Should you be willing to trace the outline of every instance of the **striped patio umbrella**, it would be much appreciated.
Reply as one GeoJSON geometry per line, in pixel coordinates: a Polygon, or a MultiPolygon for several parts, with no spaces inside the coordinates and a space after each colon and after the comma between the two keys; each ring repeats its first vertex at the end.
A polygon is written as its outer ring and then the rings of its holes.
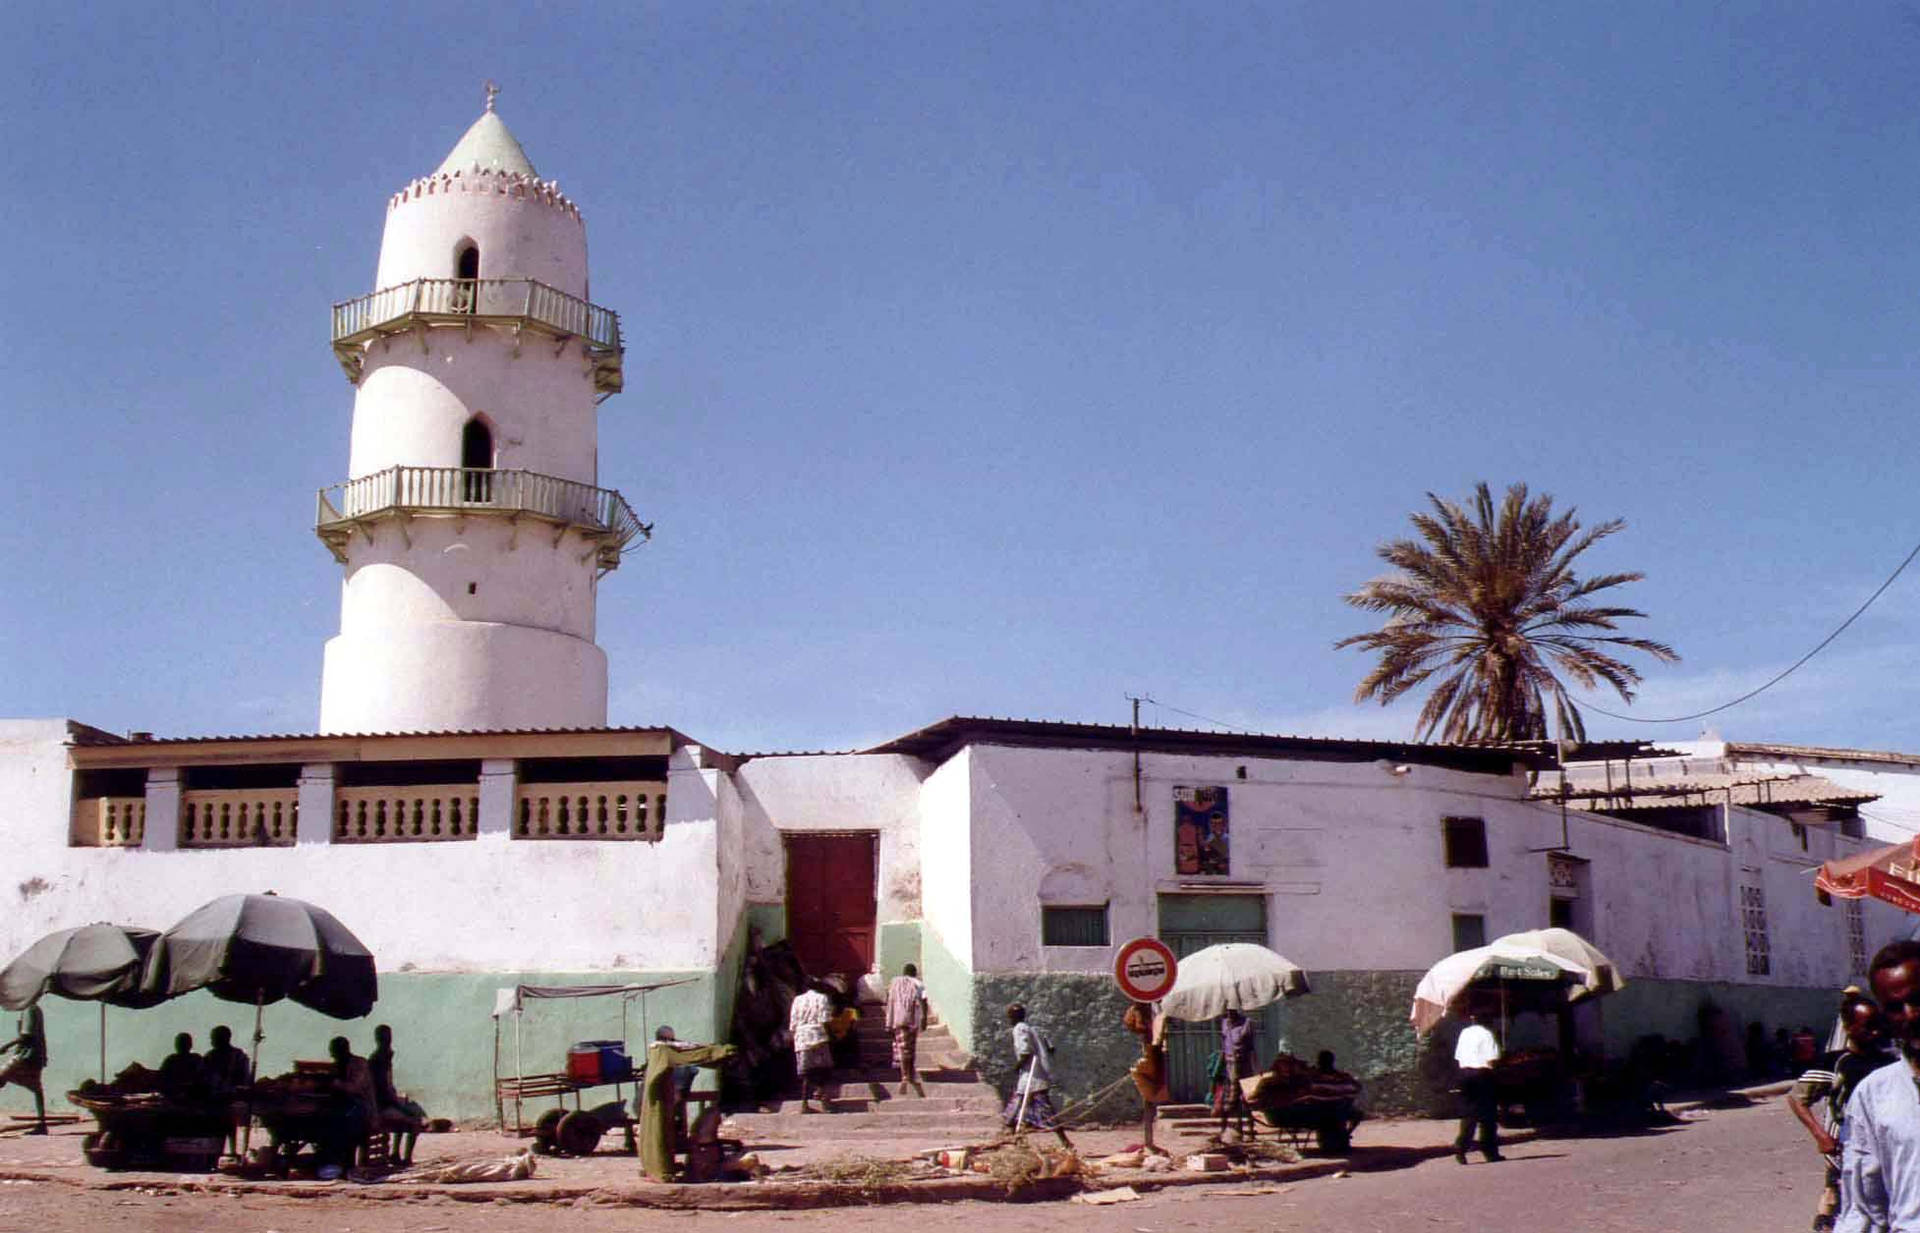
{"type": "Polygon", "coordinates": [[[1915,838],[1843,859],[1826,861],[1820,868],[1815,879],[1816,891],[1828,896],[1851,899],[1872,898],[1894,905],[1909,913],[1920,914],[1920,835],[1915,838]]]}

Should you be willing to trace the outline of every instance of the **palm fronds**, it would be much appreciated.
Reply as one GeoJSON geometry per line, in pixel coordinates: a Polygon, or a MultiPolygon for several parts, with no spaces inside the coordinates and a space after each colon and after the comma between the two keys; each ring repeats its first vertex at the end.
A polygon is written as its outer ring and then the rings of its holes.
{"type": "Polygon", "coordinates": [[[1644,578],[1634,571],[1578,578],[1573,567],[1580,554],[1626,525],[1617,518],[1583,530],[1573,509],[1555,515],[1551,495],[1531,495],[1526,484],[1512,484],[1498,504],[1483,481],[1465,508],[1428,492],[1430,509],[1410,516],[1418,537],[1389,540],[1376,553],[1392,570],[1342,598],[1356,608],[1386,617],[1380,629],[1342,639],[1334,645],[1378,653],[1378,660],[1356,689],[1355,700],[1388,704],[1423,686],[1432,685],[1417,718],[1417,736],[1460,743],[1544,739],[1551,730],[1561,738],[1583,739],[1584,722],[1563,681],[1588,690],[1605,684],[1629,702],[1642,675],[1616,653],[1637,652],[1664,662],[1677,662],[1678,654],[1663,642],[1617,634],[1617,621],[1646,615],[1633,608],[1588,601],[1597,593],[1644,578]]]}

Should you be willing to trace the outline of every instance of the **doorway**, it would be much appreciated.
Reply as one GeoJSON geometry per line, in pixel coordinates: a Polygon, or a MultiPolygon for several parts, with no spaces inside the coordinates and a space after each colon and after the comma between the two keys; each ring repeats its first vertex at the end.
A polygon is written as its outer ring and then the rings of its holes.
{"type": "Polygon", "coordinates": [[[477,296],[477,281],[479,277],[479,254],[477,245],[467,241],[456,251],[456,263],[453,308],[454,312],[471,313],[475,311],[477,296]]]}
{"type": "MultiPolygon", "coordinates": [[[[1268,946],[1266,896],[1254,894],[1164,894],[1159,896],[1159,936],[1179,959],[1219,942],[1246,942],[1268,946]]],[[[1175,1020],[1170,1023],[1167,1044],[1170,1085],[1175,1102],[1205,1101],[1209,1096],[1208,1059],[1220,1048],[1218,1022],[1192,1023],[1175,1020]]],[[[1278,1016],[1273,1006],[1248,1016],[1255,1021],[1257,1059],[1264,1065],[1279,1048],[1278,1016]]]]}
{"type": "Polygon", "coordinates": [[[490,429],[484,420],[476,416],[463,426],[461,449],[462,497],[465,502],[486,503],[492,500],[492,470],[494,463],[493,439],[490,429]]]}
{"type": "Polygon", "coordinates": [[[838,833],[787,833],[784,837],[787,873],[787,928],[789,942],[803,969],[812,977],[839,973],[858,981],[873,965],[877,915],[877,832],[842,832],[838,833]]]}

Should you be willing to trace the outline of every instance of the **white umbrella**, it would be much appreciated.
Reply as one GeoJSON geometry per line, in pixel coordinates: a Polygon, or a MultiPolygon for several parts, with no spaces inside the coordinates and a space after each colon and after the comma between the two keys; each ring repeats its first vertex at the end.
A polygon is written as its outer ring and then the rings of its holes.
{"type": "Polygon", "coordinates": [[[1586,973],[1569,992],[1569,1002],[1619,991],[1626,982],[1612,961],[1594,945],[1573,931],[1556,927],[1515,933],[1498,937],[1492,945],[1536,950],[1577,965],[1586,973]]]}
{"type": "Polygon", "coordinates": [[[1252,1011],[1284,998],[1309,992],[1305,971],[1270,949],[1252,943],[1222,943],[1204,948],[1180,960],[1174,988],[1160,1001],[1163,1012],[1173,1018],[1190,1021],[1207,1021],[1218,1017],[1228,1009],[1252,1011]]]}
{"type": "Polygon", "coordinates": [[[1417,1033],[1427,1033],[1444,1018],[1452,1005],[1476,983],[1494,982],[1504,989],[1536,989],[1563,1002],[1604,990],[1587,985],[1598,978],[1581,964],[1537,946],[1516,945],[1503,938],[1490,945],[1454,953],[1439,962],[1422,977],[1417,987],[1410,1017],[1417,1033]],[[1568,986],[1579,986],[1579,992],[1563,991],[1568,986]]]}

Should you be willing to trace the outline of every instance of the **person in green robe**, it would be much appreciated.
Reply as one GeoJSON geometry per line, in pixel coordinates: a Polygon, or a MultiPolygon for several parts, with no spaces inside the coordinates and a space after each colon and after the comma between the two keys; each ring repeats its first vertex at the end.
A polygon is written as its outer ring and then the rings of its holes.
{"type": "Polygon", "coordinates": [[[658,1181],[672,1181],[674,1177],[675,1140],[679,1119],[677,1113],[683,1095],[675,1074],[678,1068],[701,1065],[715,1065],[734,1056],[737,1051],[733,1045],[698,1046],[681,1043],[671,1038],[670,1029],[663,1029],[648,1049],[645,1073],[641,1088],[640,1153],[644,1175],[658,1181]]]}

